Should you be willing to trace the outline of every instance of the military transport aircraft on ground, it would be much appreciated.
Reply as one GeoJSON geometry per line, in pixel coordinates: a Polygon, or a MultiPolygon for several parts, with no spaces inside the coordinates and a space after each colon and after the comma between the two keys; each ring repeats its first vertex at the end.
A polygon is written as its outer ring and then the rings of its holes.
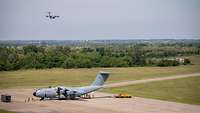
{"type": "Polygon", "coordinates": [[[49,98],[49,99],[53,98],[62,99],[60,98],[64,97],[64,99],[76,99],[76,98],[89,93],[97,90],[103,87],[104,83],[107,79],[108,78],[110,73],[108,72],[106,72],[100,71],[97,75],[95,80],[94,81],[90,86],[78,87],[62,87],[64,86],[50,88],[46,88],[38,89],[35,91],[34,91],[33,95],[42,99],[39,100],[44,100],[45,98],[49,98]]]}

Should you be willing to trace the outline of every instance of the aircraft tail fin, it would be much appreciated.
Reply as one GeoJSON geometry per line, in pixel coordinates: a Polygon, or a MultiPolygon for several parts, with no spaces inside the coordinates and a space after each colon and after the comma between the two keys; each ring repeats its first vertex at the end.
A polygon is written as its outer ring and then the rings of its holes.
{"type": "Polygon", "coordinates": [[[109,72],[105,72],[101,71],[97,74],[95,81],[90,85],[95,86],[100,86],[104,85],[104,83],[107,79],[108,78],[110,73],[109,72]]]}

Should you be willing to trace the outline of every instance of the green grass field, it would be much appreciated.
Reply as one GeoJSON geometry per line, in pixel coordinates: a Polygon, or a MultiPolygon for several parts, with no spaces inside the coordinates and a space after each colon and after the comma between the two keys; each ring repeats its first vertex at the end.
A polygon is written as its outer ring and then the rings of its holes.
{"type": "Polygon", "coordinates": [[[134,96],[141,97],[157,99],[171,101],[179,102],[183,103],[194,104],[200,105],[200,77],[191,77],[187,78],[184,78],[171,80],[152,82],[134,85],[127,86],[123,87],[113,88],[109,88],[101,90],[101,91],[113,93],[120,93],[125,92],[130,94],[134,96]]]}
{"type": "Polygon", "coordinates": [[[190,58],[193,64],[193,65],[182,66],[172,67],[141,67],[119,68],[102,68],[80,69],[57,69],[31,70],[22,70],[16,71],[0,72],[0,88],[24,87],[40,87],[52,85],[53,86],[58,85],[69,86],[73,86],[88,85],[94,80],[96,75],[100,70],[107,71],[111,72],[112,74],[109,79],[108,82],[116,82],[134,80],[151,78],[168,76],[180,74],[184,74],[200,72],[200,61],[199,56],[192,56],[190,58]]]}
{"type": "Polygon", "coordinates": [[[0,113],[16,113],[18,112],[14,112],[3,110],[0,109],[0,113]]]}

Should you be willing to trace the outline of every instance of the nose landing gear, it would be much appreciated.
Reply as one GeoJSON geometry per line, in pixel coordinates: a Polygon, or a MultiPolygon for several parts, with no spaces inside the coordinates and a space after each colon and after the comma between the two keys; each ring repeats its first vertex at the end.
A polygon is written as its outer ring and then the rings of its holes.
{"type": "Polygon", "coordinates": [[[34,91],[33,96],[36,96],[36,92],[35,93],[34,91]]]}

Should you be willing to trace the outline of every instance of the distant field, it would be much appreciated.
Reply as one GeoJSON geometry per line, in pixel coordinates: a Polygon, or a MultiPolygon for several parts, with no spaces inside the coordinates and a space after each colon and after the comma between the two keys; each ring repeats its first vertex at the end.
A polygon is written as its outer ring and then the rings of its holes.
{"type": "Polygon", "coordinates": [[[157,99],[171,101],[179,102],[184,103],[195,104],[200,105],[200,77],[190,77],[188,78],[177,79],[171,80],[161,81],[145,83],[141,84],[126,86],[125,87],[111,88],[103,89],[102,91],[113,93],[118,93],[125,92],[138,97],[143,97],[157,99]]]}
{"type": "Polygon", "coordinates": [[[111,72],[112,74],[109,79],[108,82],[114,82],[125,81],[142,79],[166,76],[181,74],[195,73],[200,72],[200,56],[193,56],[189,58],[191,58],[193,65],[182,66],[172,67],[141,67],[119,68],[102,68],[80,69],[55,69],[33,70],[22,70],[16,71],[0,72],[0,88],[22,87],[37,87],[46,86],[53,85],[51,86],[60,85],[66,86],[68,85],[72,86],[89,85],[94,79],[96,75],[96,73],[100,71],[100,70],[107,71],[111,72]]]}

